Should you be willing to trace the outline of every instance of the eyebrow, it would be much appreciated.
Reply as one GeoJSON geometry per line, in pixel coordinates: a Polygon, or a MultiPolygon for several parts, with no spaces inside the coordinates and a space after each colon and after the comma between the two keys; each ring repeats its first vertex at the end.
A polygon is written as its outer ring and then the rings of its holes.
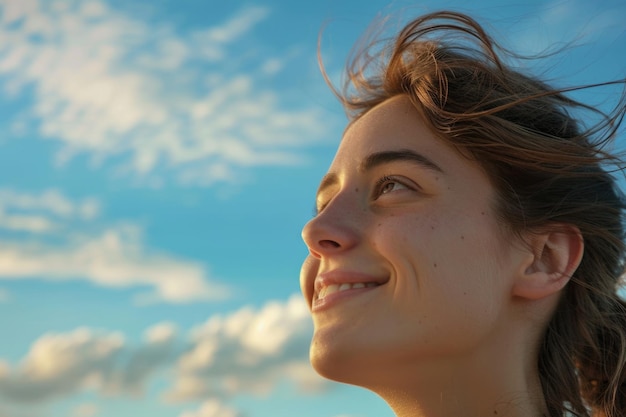
{"type": "MultiPolygon", "coordinates": [[[[407,161],[415,163],[420,166],[438,173],[444,173],[444,171],[435,163],[424,155],[408,149],[401,149],[397,150],[376,152],[369,155],[359,164],[358,171],[365,172],[381,165],[397,161],[407,161]]],[[[322,179],[318,188],[317,196],[326,189],[334,185],[339,181],[338,176],[334,173],[328,173],[322,179]]]]}
{"type": "Polygon", "coordinates": [[[359,171],[364,172],[372,169],[378,166],[392,162],[399,161],[408,161],[413,162],[423,167],[438,173],[444,173],[444,171],[434,162],[425,156],[412,150],[406,149],[402,149],[398,150],[377,152],[369,155],[359,164],[359,171]]]}

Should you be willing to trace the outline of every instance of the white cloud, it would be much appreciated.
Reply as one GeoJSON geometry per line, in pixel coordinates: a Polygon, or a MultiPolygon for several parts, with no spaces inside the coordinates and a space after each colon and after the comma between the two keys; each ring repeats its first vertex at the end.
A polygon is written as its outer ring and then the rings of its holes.
{"type": "Polygon", "coordinates": [[[99,410],[98,405],[91,403],[83,403],[75,407],[72,412],[71,417],[93,417],[97,415],[99,410]]]}
{"type": "Polygon", "coordinates": [[[46,334],[34,343],[19,367],[13,369],[7,365],[0,369],[0,396],[15,402],[36,402],[73,393],[89,382],[102,381],[108,373],[112,371],[116,356],[120,353],[124,344],[124,338],[119,333],[97,333],[85,328],[66,334],[46,334]]]}
{"type": "Polygon", "coordinates": [[[122,393],[133,394],[142,393],[147,382],[158,370],[172,363],[180,353],[178,334],[174,325],[170,323],[160,323],[147,330],[144,335],[144,343],[140,346],[130,350],[122,365],[118,367],[118,371],[109,383],[109,389],[122,393]]]}
{"type": "Polygon", "coordinates": [[[269,12],[266,8],[260,7],[252,7],[242,10],[243,11],[220,26],[208,29],[202,32],[198,32],[194,35],[203,43],[223,45],[234,42],[247,33],[252,30],[255,25],[267,17],[269,12]]]}
{"type": "MultiPolygon", "coordinates": [[[[147,336],[139,346],[130,345],[121,333],[98,331],[87,328],[80,328],[67,333],[51,333],[43,335],[32,346],[19,365],[12,367],[7,364],[0,366],[0,398],[5,398],[9,403],[38,404],[42,402],[71,396],[79,392],[89,390],[108,394],[119,394],[133,395],[142,391],[147,380],[160,369],[172,363],[177,353],[176,333],[171,331],[171,325],[164,323],[147,330],[147,335],[156,332],[162,334],[164,329],[169,328],[169,337],[156,340],[147,336]]],[[[97,409],[88,404],[75,410],[74,415],[94,415],[97,409]]]]}
{"type": "Polygon", "coordinates": [[[10,229],[8,230],[27,231],[33,233],[40,233],[49,232],[58,228],[59,225],[45,217],[36,215],[13,215],[7,214],[0,209],[0,228],[10,229]]]}
{"type": "Polygon", "coordinates": [[[130,343],[122,333],[81,328],[65,333],[48,333],[35,341],[20,363],[16,365],[0,362],[0,401],[7,404],[26,404],[35,406],[43,402],[67,398],[84,391],[112,395],[134,395],[141,392],[164,371],[174,386],[164,394],[168,400],[183,401],[213,400],[206,402],[197,410],[184,413],[181,417],[216,417],[239,416],[236,411],[223,405],[234,394],[262,395],[271,392],[278,383],[286,380],[307,392],[315,392],[326,385],[326,381],[313,372],[308,362],[308,346],[312,328],[307,306],[298,294],[285,301],[271,301],[259,309],[243,308],[227,316],[216,316],[189,332],[188,340],[183,340],[173,323],[159,323],[145,331],[143,340],[135,344],[130,343]]]}
{"type": "MultiPolygon", "coordinates": [[[[142,391],[146,382],[155,372],[171,363],[180,352],[176,334],[171,324],[161,323],[147,330],[143,343],[136,346],[130,345],[121,333],[98,331],[87,328],[80,328],[67,333],[50,333],[44,335],[34,342],[30,350],[18,366],[12,367],[7,364],[0,366],[0,396],[14,403],[35,403],[70,396],[80,391],[91,390],[107,393],[107,395],[120,394],[132,395],[142,391]],[[151,337],[155,332],[162,336],[157,338],[151,337]],[[168,337],[162,337],[167,328],[168,337]]],[[[76,414],[96,411],[90,406],[76,410],[76,414]]]]}
{"type": "Polygon", "coordinates": [[[177,335],[177,329],[175,324],[169,322],[165,322],[154,326],[146,330],[144,337],[147,342],[154,344],[154,343],[159,344],[168,343],[175,339],[177,335]]]}
{"type": "Polygon", "coordinates": [[[301,296],[295,295],[285,303],[269,302],[259,310],[244,308],[226,317],[214,316],[201,326],[192,331],[191,348],[178,360],[176,384],[166,397],[171,400],[176,401],[228,396],[235,393],[248,392],[260,395],[268,394],[279,381],[287,379],[292,381],[304,391],[320,389],[325,383],[310,367],[307,354],[312,328],[309,312],[301,296]]]}
{"type": "Polygon", "coordinates": [[[13,240],[0,239],[0,280],[35,279],[54,281],[83,280],[99,286],[111,288],[149,288],[148,292],[140,294],[136,301],[141,304],[160,302],[181,303],[227,298],[230,292],[228,288],[211,280],[206,266],[194,261],[178,258],[172,255],[149,249],[142,238],[142,230],[134,224],[99,225],[94,222],[100,211],[100,203],[96,198],[70,199],[57,189],[50,189],[37,193],[27,193],[5,188],[0,190],[0,228],[36,235],[13,240]],[[81,221],[80,228],[76,227],[75,221],[81,221]],[[78,233],[82,229],[90,231],[78,233]]]}
{"type": "Polygon", "coordinates": [[[182,413],[179,417],[239,417],[242,415],[236,409],[231,408],[215,399],[210,400],[206,401],[200,406],[200,408],[194,411],[187,411],[182,413]]]}
{"type": "Polygon", "coordinates": [[[74,236],[73,240],[63,245],[57,243],[49,244],[38,242],[0,242],[0,279],[29,279],[36,278],[54,281],[85,280],[103,287],[113,288],[150,287],[151,291],[140,295],[137,300],[141,303],[166,302],[179,303],[194,301],[222,299],[230,293],[226,287],[211,281],[204,266],[192,261],[178,259],[170,255],[149,250],[145,246],[138,228],[129,226],[108,229],[95,236],[74,236]]]}
{"type": "Polygon", "coordinates": [[[52,188],[38,193],[26,193],[7,188],[0,188],[0,228],[33,233],[51,232],[61,228],[60,220],[76,219],[86,221],[91,220],[98,216],[100,209],[100,203],[95,198],[87,198],[80,201],[73,201],[57,189],[52,188]]]}
{"type": "Polygon", "coordinates": [[[142,178],[146,181],[154,177],[172,176],[182,183],[208,185],[218,181],[236,181],[241,169],[255,166],[295,164],[303,160],[305,153],[302,149],[314,139],[323,137],[328,128],[319,111],[308,108],[288,106],[275,91],[261,87],[260,77],[272,76],[282,69],[283,61],[265,56],[244,58],[238,51],[249,44],[252,31],[269,15],[269,9],[257,7],[244,8],[230,18],[211,27],[190,33],[181,33],[162,23],[151,23],[127,16],[98,1],[74,1],[18,2],[0,0],[4,16],[0,25],[0,87],[12,94],[23,92],[25,86],[32,86],[32,105],[15,127],[36,125],[41,137],[59,141],[63,146],[56,159],[61,164],[78,154],[90,155],[94,164],[101,164],[114,156],[122,156],[125,161],[119,168],[129,176],[142,178]]]}
{"type": "Polygon", "coordinates": [[[271,58],[264,62],[262,68],[261,66],[261,71],[266,74],[269,75],[273,75],[279,72],[283,69],[285,63],[281,60],[276,58],[271,58]]]}

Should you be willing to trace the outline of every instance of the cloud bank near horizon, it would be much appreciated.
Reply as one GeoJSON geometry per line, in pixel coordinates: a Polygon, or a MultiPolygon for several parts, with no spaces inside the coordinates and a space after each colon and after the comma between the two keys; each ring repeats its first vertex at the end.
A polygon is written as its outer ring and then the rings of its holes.
{"type": "Polygon", "coordinates": [[[85,327],[62,333],[47,333],[35,341],[19,363],[13,364],[0,360],[0,396],[5,404],[25,410],[38,405],[61,400],[89,390],[103,396],[124,396],[141,395],[152,382],[167,375],[171,385],[160,395],[164,402],[202,404],[197,410],[185,412],[181,417],[222,415],[227,416],[239,416],[238,412],[227,404],[234,394],[260,397],[268,395],[282,382],[289,381],[303,393],[314,394],[328,388],[328,383],[313,372],[308,360],[308,349],[313,325],[306,304],[300,295],[296,294],[284,301],[270,301],[259,308],[245,307],[226,315],[216,315],[184,334],[171,322],[161,322],[145,330],[142,341],[133,343],[121,332],[92,329],[85,327]]]}

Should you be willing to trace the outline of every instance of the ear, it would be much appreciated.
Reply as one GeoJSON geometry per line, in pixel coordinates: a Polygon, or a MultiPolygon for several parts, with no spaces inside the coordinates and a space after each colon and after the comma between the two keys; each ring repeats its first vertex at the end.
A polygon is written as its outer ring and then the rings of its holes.
{"type": "Polygon", "coordinates": [[[513,290],[513,295],[532,300],[537,300],[556,293],[563,289],[580,264],[584,251],[584,242],[579,229],[575,226],[567,224],[551,225],[549,231],[531,235],[528,240],[532,252],[523,265],[514,283],[513,290]]]}

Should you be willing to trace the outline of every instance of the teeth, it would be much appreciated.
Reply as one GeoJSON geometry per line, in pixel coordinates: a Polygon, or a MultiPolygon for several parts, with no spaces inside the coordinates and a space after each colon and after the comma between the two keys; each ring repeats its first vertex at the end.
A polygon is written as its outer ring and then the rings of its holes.
{"type": "Polygon", "coordinates": [[[339,292],[351,289],[356,289],[369,288],[377,286],[378,284],[374,282],[369,282],[367,283],[354,283],[352,284],[348,283],[344,283],[340,285],[334,284],[329,285],[321,289],[318,295],[318,300],[325,297],[336,292],[339,292]]]}

